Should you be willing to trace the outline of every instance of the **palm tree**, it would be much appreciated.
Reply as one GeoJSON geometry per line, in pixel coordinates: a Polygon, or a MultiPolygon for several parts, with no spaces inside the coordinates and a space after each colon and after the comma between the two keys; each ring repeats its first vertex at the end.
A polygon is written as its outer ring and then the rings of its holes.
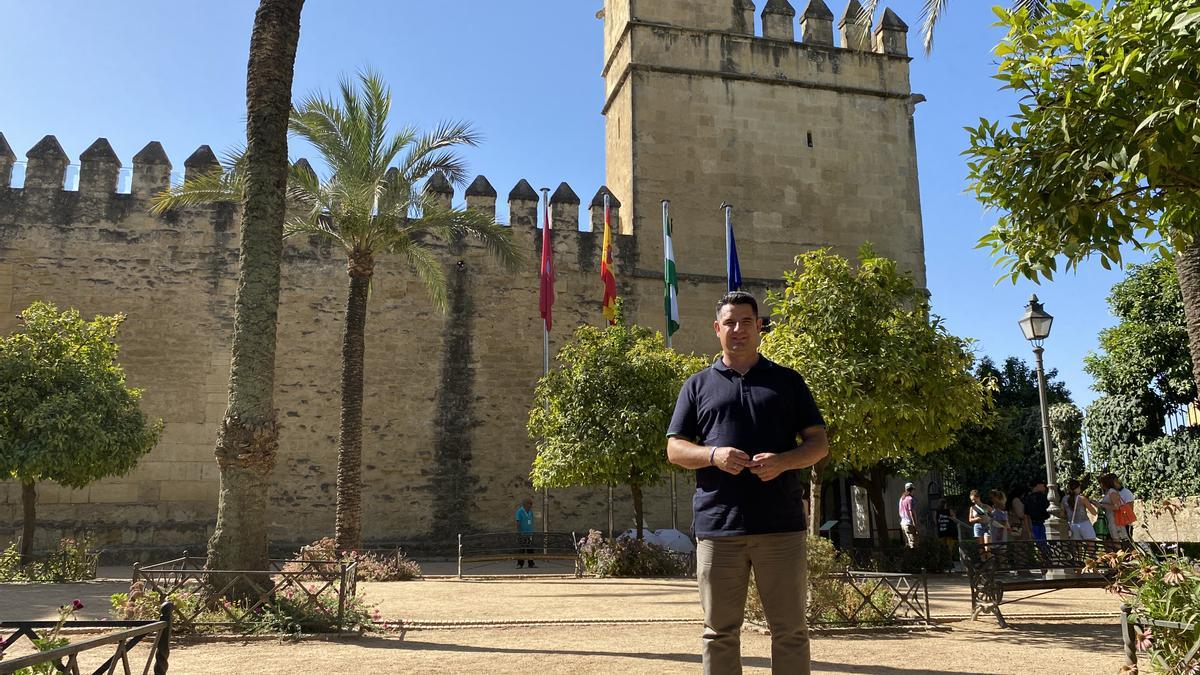
{"type": "MultiPolygon", "coordinates": [[[[291,113],[290,131],[311,144],[327,165],[329,177],[323,180],[304,161],[294,164],[287,184],[289,210],[284,235],[311,235],[336,243],[347,256],[348,292],[342,350],[342,393],[339,443],[335,537],[339,550],[361,549],[361,467],[363,367],[368,294],[377,260],[383,253],[402,256],[426,286],[437,309],[446,311],[446,283],[441,262],[432,249],[435,241],[453,243],[474,236],[508,268],[517,268],[522,258],[507,233],[490,215],[443,205],[437,196],[421,189],[425,182],[446,180],[460,185],[466,182],[465,163],[454,147],[477,145],[479,137],[466,122],[448,122],[423,135],[410,126],[392,135],[387,129],[392,94],[378,74],[367,70],[359,75],[356,82],[344,77],[340,83],[338,101],[320,92],[302,99],[291,113]]],[[[155,208],[162,209],[220,201],[233,201],[247,185],[241,170],[245,158],[234,155],[227,170],[198,177],[158,197],[155,208]]]]}
{"type": "MultiPolygon", "coordinates": [[[[927,56],[932,52],[934,32],[938,23],[948,8],[949,0],[924,0],[922,5],[921,18],[921,32],[924,50],[927,56]]],[[[1013,11],[1023,9],[1034,17],[1043,16],[1047,11],[1047,0],[1013,0],[1012,7],[1013,11]]],[[[871,21],[880,0],[865,0],[862,4],[862,8],[857,22],[869,27],[871,21]]]]}
{"type": "Polygon", "coordinates": [[[207,568],[212,569],[267,570],[266,493],[277,450],[277,432],[274,401],[275,344],[285,203],[283,187],[288,173],[287,124],[303,0],[261,0],[254,21],[248,60],[247,85],[247,145],[244,157],[244,188],[236,197],[243,205],[239,275],[231,350],[231,370],[227,408],[218,435],[215,454],[220,471],[220,489],[216,525],[208,546],[207,568]]]}

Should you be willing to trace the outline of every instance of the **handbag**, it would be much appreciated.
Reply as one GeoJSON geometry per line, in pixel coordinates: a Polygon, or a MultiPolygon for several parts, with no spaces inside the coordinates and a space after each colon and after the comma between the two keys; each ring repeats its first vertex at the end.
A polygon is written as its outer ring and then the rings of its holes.
{"type": "Polygon", "coordinates": [[[1137,519],[1134,510],[1132,502],[1122,502],[1116,509],[1114,513],[1115,522],[1118,526],[1125,527],[1133,524],[1137,519]]]}

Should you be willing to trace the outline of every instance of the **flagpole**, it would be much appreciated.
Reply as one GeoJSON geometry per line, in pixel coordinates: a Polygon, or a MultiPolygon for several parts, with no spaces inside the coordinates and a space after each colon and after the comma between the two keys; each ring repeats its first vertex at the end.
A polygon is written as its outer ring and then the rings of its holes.
{"type": "MultiPolygon", "coordinates": [[[[732,205],[723,201],[720,208],[724,210],[725,216],[725,234],[726,250],[727,272],[727,285],[733,277],[732,268],[732,258],[731,254],[732,244],[732,228],[731,219],[732,205]]],[[[731,291],[736,289],[730,288],[726,289],[731,291]]]]}
{"type": "MultiPolygon", "coordinates": [[[[548,375],[550,364],[549,330],[545,319],[543,319],[543,376],[548,375]]],[[[548,533],[549,487],[543,489],[542,519],[543,533],[548,533]]],[[[543,227],[550,228],[549,193],[549,188],[542,188],[545,219],[543,227]]],[[[543,236],[544,247],[550,238],[543,236]]],[[[547,274],[546,270],[542,269],[539,276],[547,274]]]]}
{"type": "MultiPolygon", "coordinates": [[[[677,513],[678,509],[677,504],[678,500],[677,495],[677,472],[671,468],[670,476],[671,529],[678,530],[677,513]]],[[[669,230],[669,214],[670,200],[663,199],[662,204],[664,241],[665,244],[667,239],[669,230]]],[[[672,349],[671,317],[665,313],[665,324],[666,346],[668,350],[672,349]]]]}

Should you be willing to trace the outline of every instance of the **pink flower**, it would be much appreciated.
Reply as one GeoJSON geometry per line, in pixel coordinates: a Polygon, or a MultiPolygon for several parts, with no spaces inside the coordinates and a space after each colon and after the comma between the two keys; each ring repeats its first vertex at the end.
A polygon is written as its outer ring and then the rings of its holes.
{"type": "Polygon", "coordinates": [[[1152,638],[1151,631],[1148,627],[1146,630],[1137,632],[1136,649],[1143,652],[1147,651],[1152,645],[1152,638]]]}
{"type": "Polygon", "coordinates": [[[76,611],[80,610],[84,608],[84,604],[78,599],[74,599],[71,604],[72,610],[76,611]]]}

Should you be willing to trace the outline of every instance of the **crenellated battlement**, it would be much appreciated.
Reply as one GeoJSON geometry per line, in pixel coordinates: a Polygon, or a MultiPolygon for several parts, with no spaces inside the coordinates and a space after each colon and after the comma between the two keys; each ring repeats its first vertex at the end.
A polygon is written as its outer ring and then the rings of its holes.
{"type": "Polygon", "coordinates": [[[729,80],[742,79],[834,89],[892,97],[907,96],[909,90],[907,36],[908,26],[890,9],[885,9],[878,21],[863,16],[859,0],[850,0],[837,23],[835,41],[834,14],[823,0],[812,0],[800,11],[787,0],[766,0],[761,13],[761,34],[755,34],[753,16],[755,5],[748,0],[607,0],[604,15],[606,23],[606,111],[632,71],[644,70],[685,75],[713,74],[729,80]]]}
{"type": "MultiPolygon", "coordinates": [[[[68,232],[102,226],[109,232],[123,232],[133,246],[139,233],[180,227],[180,214],[149,215],[149,198],[170,187],[172,166],[160,142],[150,142],[135,155],[129,193],[117,191],[122,162],[106,138],[99,138],[79,156],[78,189],[72,190],[65,187],[70,158],[54,135],[46,135],[26,153],[24,186],[11,187],[16,157],[4,135],[0,135],[0,227],[47,220],[70,228],[59,228],[59,237],[68,232]],[[105,198],[119,207],[110,209],[105,198]]],[[[603,195],[609,190],[602,186],[584,213],[581,209],[581,200],[570,185],[563,181],[552,194],[550,204],[556,262],[562,269],[598,270],[603,221],[603,195]]],[[[511,190],[507,199],[507,219],[513,235],[531,260],[541,256],[541,195],[523,178],[511,190]]],[[[502,220],[496,190],[484,175],[477,176],[463,192],[463,202],[456,202],[456,189],[440,174],[435,174],[423,188],[445,205],[459,203],[502,220]]],[[[221,240],[233,252],[238,245],[237,230],[229,221],[232,209],[227,205],[221,208],[188,208],[187,228],[203,228],[207,217],[209,228],[234,235],[221,240]]],[[[184,180],[218,169],[222,165],[209,145],[201,145],[184,161],[184,180]]],[[[610,200],[614,237],[614,260],[620,268],[623,251],[633,252],[632,231],[622,229],[619,200],[613,195],[610,200]]],[[[289,241],[287,251],[313,260],[315,247],[305,240],[289,241]]],[[[310,162],[301,157],[294,165],[313,172],[310,162]]],[[[468,248],[482,248],[477,241],[469,239],[463,243],[468,248]]]]}

